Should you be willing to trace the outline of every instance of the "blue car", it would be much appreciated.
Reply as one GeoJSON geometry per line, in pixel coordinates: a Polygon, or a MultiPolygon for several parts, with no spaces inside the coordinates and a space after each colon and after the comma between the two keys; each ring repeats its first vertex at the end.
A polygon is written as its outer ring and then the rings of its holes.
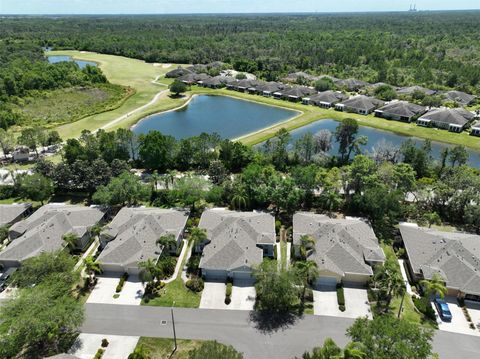
{"type": "Polygon", "coordinates": [[[450,322],[452,319],[452,315],[449,309],[447,302],[440,298],[436,298],[434,301],[436,307],[439,314],[440,318],[444,321],[450,322]]]}

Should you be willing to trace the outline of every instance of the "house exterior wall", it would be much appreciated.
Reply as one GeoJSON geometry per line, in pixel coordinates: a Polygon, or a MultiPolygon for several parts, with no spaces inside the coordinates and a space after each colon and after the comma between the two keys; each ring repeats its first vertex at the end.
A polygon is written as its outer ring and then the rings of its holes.
{"type": "Polygon", "coordinates": [[[205,278],[207,280],[226,280],[228,275],[228,271],[224,270],[202,269],[202,274],[205,278]]]}
{"type": "Polygon", "coordinates": [[[342,282],[346,285],[366,285],[366,284],[370,278],[370,275],[358,274],[353,274],[347,273],[343,279],[342,282]]]}
{"type": "Polygon", "coordinates": [[[266,257],[273,257],[274,255],[274,244],[261,244],[257,246],[263,249],[263,256],[266,257]]]}

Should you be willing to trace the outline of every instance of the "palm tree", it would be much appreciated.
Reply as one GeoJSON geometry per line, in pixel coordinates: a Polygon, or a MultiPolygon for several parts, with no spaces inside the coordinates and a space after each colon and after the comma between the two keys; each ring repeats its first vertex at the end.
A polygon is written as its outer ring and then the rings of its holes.
{"type": "Polygon", "coordinates": [[[244,194],[236,193],[232,198],[231,203],[231,207],[236,210],[240,210],[248,208],[247,207],[247,198],[244,194]]]}
{"type": "Polygon", "coordinates": [[[92,256],[87,256],[84,261],[85,266],[85,270],[89,277],[89,283],[93,283],[94,275],[97,274],[101,273],[101,269],[99,263],[94,260],[92,256]]]}
{"type": "Polygon", "coordinates": [[[156,244],[162,246],[163,250],[162,252],[162,256],[164,253],[166,249],[168,254],[169,253],[173,251],[177,247],[177,243],[176,238],[174,234],[169,233],[169,234],[164,235],[157,239],[156,244]]]}
{"type": "Polygon", "coordinates": [[[312,236],[306,235],[302,235],[299,240],[300,242],[299,248],[300,252],[300,256],[305,259],[306,259],[309,254],[314,251],[315,251],[315,240],[312,236]]]}
{"type": "Polygon", "coordinates": [[[362,343],[354,342],[349,342],[343,351],[343,359],[365,359],[366,357],[365,349],[363,344],[362,343]]]}
{"type": "Polygon", "coordinates": [[[388,311],[391,302],[394,296],[397,295],[402,294],[404,289],[404,282],[403,278],[399,272],[396,268],[394,263],[387,261],[379,270],[374,276],[374,280],[380,287],[381,293],[385,294],[384,301],[385,299],[385,309],[388,311]]]}
{"type": "Polygon", "coordinates": [[[166,189],[170,189],[169,188],[170,183],[172,186],[173,187],[177,172],[176,170],[167,170],[166,174],[164,176],[164,182],[166,189]]]}
{"type": "Polygon", "coordinates": [[[207,234],[206,230],[202,228],[201,228],[196,227],[192,228],[190,233],[189,242],[194,244],[194,246],[196,246],[203,243],[208,240],[207,239],[207,234]]]}
{"type": "Polygon", "coordinates": [[[424,289],[425,293],[430,297],[436,296],[437,295],[441,297],[443,299],[447,292],[447,289],[445,285],[445,282],[441,275],[435,272],[430,280],[424,280],[420,281],[420,283],[424,289]]]}
{"type": "Polygon", "coordinates": [[[306,290],[309,284],[313,283],[317,278],[319,274],[318,270],[317,265],[314,261],[309,260],[307,261],[299,261],[295,263],[295,267],[299,278],[302,284],[303,288],[302,299],[302,303],[304,303],[306,290]]]}
{"type": "Polygon", "coordinates": [[[70,251],[73,251],[77,246],[80,238],[79,237],[76,233],[70,232],[65,234],[64,234],[62,238],[67,244],[68,248],[69,246],[70,251]]]}
{"type": "Polygon", "coordinates": [[[138,264],[139,270],[140,268],[139,277],[142,282],[142,284],[154,282],[157,278],[159,274],[159,272],[158,268],[156,264],[152,259],[148,259],[147,261],[141,262],[138,264]]]}
{"type": "MultiPolygon", "coordinates": [[[[160,177],[157,170],[155,170],[150,176],[150,182],[152,186],[152,192],[156,191],[158,188],[158,183],[160,179],[160,177]]],[[[167,188],[168,190],[168,185],[167,188]]]]}

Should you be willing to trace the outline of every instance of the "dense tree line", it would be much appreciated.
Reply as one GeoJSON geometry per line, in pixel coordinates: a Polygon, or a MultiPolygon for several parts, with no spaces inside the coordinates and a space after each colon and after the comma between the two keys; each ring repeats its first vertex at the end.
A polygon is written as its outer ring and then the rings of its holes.
{"type": "Polygon", "coordinates": [[[89,86],[97,84],[106,83],[107,79],[99,68],[91,66],[81,69],[75,62],[63,62],[56,64],[50,64],[44,57],[42,48],[31,41],[15,42],[3,39],[0,43],[0,128],[5,129],[20,122],[24,115],[15,109],[12,104],[22,104],[21,98],[32,94],[36,91],[50,90],[75,86],[89,86]]]}
{"type": "Polygon", "coordinates": [[[276,79],[289,72],[300,70],[333,75],[339,77],[355,77],[372,82],[386,82],[395,85],[419,84],[437,87],[461,87],[472,90],[478,89],[480,70],[476,61],[480,45],[476,30],[479,24],[478,12],[447,12],[371,14],[278,15],[253,16],[188,16],[71,17],[59,18],[3,18],[0,27],[0,39],[31,40],[43,46],[52,46],[58,49],[79,49],[143,59],[149,62],[204,63],[218,60],[230,63],[239,71],[254,72],[267,79],[276,79]]]}

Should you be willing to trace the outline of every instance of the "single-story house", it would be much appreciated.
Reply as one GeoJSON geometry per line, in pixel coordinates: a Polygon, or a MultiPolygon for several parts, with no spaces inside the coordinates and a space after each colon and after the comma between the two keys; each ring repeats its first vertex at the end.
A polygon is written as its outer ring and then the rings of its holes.
{"type": "Polygon", "coordinates": [[[335,105],[335,109],[339,111],[355,113],[363,115],[367,115],[374,111],[375,109],[384,105],[383,101],[370,97],[363,95],[358,95],[344,101],[335,105]]]}
{"type": "Polygon", "coordinates": [[[337,87],[345,89],[348,91],[357,91],[369,85],[369,83],[367,82],[351,78],[347,79],[341,79],[334,81],[334,83],[337,87]]]}
{"type": "Polygon", "coordinates": [[[185,75],[194,73],[192,70],[184,68],[180,66],[179,67],[166,73],[165,76],[167,78],[178,78],[185,75]]]}
{"type": "Polygon", "coordinates": [[[187,70],[191,71],[195,73],[206,73],[208,70],[208,66],[204,64],[194,64],[194,65],[187,67],[187,70]]]}
{"type": "Polygon", "coordinates": [[[480,136],[480,120],[478,121],[477,121],[472,125],[470,134],[474,136],[480,136]]]}
{"type": "Polygon", "coordinates": [[[227,84],[227,89],[236,90],[236,91],[245,92],[250,88],[254,88],[260,82],[256,80],[252,80],[244,79],[242,80],[238,80],[229,84],[227,84]]]}
{"type": "Polygon", "coordinates": [[[285,87],[281,88],[275,92],[273,94],[273,98],[278,99],[282,99],[284,98],[284,94],[292,89],[292,87],[288,86],[283,86],[285,87]]]}
{"type": "Polygon", "coordinates": [[[472,234],[441,231],[419,227],[415,224],[407,223],[401,223],[399,227],[408,258],[407,265],[413,280],[432,279],[434,273],[438,273],[443,279],[448,290],[448,295],[452,295],[469,300],[480,302],[480,236],[472,234]]]}
{"type": "Polygon", "coordinates": [[[192,85],[206,80],[211,78],[210,76],[204,73],[196,74],[197,73],[194,73],[190,74],[186,74],[176,79],[188,85],[192,85]]]}
{"type": "Polygon", "coordinates": [[[203,246],[203,251],[199,266],[207,280],[224,280],[228,277],[244,279],[251,278],[253,267],[260,264],[264,257],[273,257],[276,240],[275,225],[275,218],[269,214],[257,212],[239,212],[222,209],[211,209],[203,212],[198,227],[207,230],[207,241],[203,246]]]}
{"type": "Polygon", "coordinates": [[[375,111],[375,117],[381,117],[387,119],[400,121],[405,122],[410,122],[414,120],[427,111],[426,107],[404,101],[392,101],[386,105],[376,110],[375,111]]]}
{"type": "Polygon", "coordinates": [[[25,162],[29,160],[30,154],[30,149],[26,146],[18,146],[13,152],[12,157],[15,162],[25,162]]]}
{"type": "Polygon", "coordinates": [[[474,119],[475,115],[472,113],[462,108],[457,108],[453,109],[449,108],[440,108],[438,109],[434,109],[428,112],[417,119],[417,125],[427,127],[435,127],[459,133],[463,131],[468,124],[474,119]]]}
{"type": "Polygon", "coordinates": [[[332,91],[331,90],[322,92],[303,98],[302,101],[304,104],[313,105],[325,108],[331,108],[337,103],[348,99],[348,96],[338,91],[332,91]]]}
{"type": "Polygon", "coordinates": [[[296,86],[282,92],[282,98],[286,100],[295,102],[298,101],[302,100],[302,98],[313,94],[317,92],[315,90],[305,86],[296,86]]]}
{"type": "Polygon", "coordinates": [[[303,81],[301,80],[310,82],[318,80],[318,77],[308,74],[304,72],[294,72],[296,73],[291,73],[286,76],[286,77],[282,79],[286,82],[297,83],[303,81]]]}
{"type": "Polygon", "coordinates": [[[9,231],[10,244],[0,254],[0,262],[6,267],[18,267],[23,260],[30,258],[44,252],[53,252],[65,248],[67,244],[63,237],[65,234],[72,233],[76,234],[79,238],[77,245],[78,249],[83,249],[89,242],[91,238],[91,228],[103,219],[105,213],[97,208],[73,205],[57,204],[48,204],[43,206],[27,218],[12,225],[9,231]]]}
{"type": "Polygon", "coordinates": [[[162,253],[163,248],[156,243],[159,238],[168,234],[173,234],[177,243],[177,249],[181,244],[189,214],[187,210],[152,208],[128,208],[126,207],[121,209],[110,224],[102,232],[100,236],[101,246],[103,249],[98,258],[101,267],[104,272],[138,274],[139,272],[138,263],[151,259],[156,262],[162,253]]]}
{"type": "Polygon", "coordinates": [[[451,101],[456,103],[461,106],[467,106],[472,103],[475,99],[475,96],[472,95],[461,91],[450,91],[443,93],[443,97],[444,97],[446,101],[451,101]]]}
{"type": "Polygon", "coordinates": [[[208,78],[204,80],[199,81],[198,84],[204,87],[213,88],[220,88],[224,87],[228,84],[232,83],[236,81],[233,77],[227,76],[223,76],[219,75],[214,77],[208,78]]]}
{"type": "Polygon", "coordinates": [[[297,212],[293,218],[293,245],[297,253],[300,245],[302,236],[309,236],[315,240],[314,250],[309,252],[307,259],[316,262],[319,272],[319,276],[317,280],[317,286],[334,286],[342,281],[346,285],[365,285],[373,274],[372,266],[383,263],[385,259],[384,253],[370,225],[360,219],[333,219],[328,216],[305,212],[297,212]]]}
{"type": "Polygon", "coordinates": [[[0,204],[0,227],[6,226],[8,227],[19,221],[27,216],[32,213],[32,204],[28,203],[20,203],[16,204],[0,204]]]}
{"type": "Polygon", "coordinates": [[[267,97],[272,97],[274,93],[281,90],[285,88],[285,85],[281,83],[277,82],[266,82],[256,87],[257,91],[258,94],[267,97]]]}
{"type": "Polygon", "coordinates": [[[397,94],[400,95],[410,95],[414,93],[415,92],[421,92],[429,96],[436,95],[437,91],[429,89],[419,86],[410,86],[406,87],[402,87],[397,90],[397,94]]]}

